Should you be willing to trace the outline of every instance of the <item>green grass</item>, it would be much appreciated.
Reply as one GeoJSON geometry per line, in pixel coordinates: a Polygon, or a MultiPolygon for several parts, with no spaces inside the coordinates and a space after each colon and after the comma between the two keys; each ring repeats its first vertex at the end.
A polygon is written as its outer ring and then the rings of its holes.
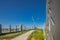
{"type": "Polygon", "coordinates": [[[24,32],[20,32],[9,34],[1,36],[0,35],[0,39],[11,39],[16,37],[22,34],[28,32],[26,31],[22,31],[24,32]]]}
{"type": "Polygon", "coordinates": [[[44,40],[44,34],[42,29],[40,30],[36,30],[29,36],[27,40],[31,40],[31,39],[33,36],[35,40],[44,40]]]}

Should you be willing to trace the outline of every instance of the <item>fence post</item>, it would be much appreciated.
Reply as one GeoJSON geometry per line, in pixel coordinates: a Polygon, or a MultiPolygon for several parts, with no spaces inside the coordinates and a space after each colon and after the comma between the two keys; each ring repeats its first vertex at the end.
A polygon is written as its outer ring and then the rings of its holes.
{"type": "Polygon", "coordinates": [[[10,34],[11,32],[11,25],[9,25],[10,29],[10,34]]]}
{"type": "Polygon", "coordinates": [[[16,27],[16,33],[17,31],[17,25],[16,27]]]}
{"type": "Polygon", "coordinates": [[[2,24],[0,24],[0,33],[2,33],[2,24]]]}
{"type": "Polygon", "coordinates": [[[21,31],[23,31],[23,25],[21,23],[21,31]]]}

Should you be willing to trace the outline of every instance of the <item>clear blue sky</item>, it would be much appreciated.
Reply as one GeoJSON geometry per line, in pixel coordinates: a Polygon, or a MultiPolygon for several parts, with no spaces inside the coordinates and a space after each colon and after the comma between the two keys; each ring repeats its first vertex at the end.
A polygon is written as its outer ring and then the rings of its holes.
{"type": "Polygon", "coordinates": [[[46,5],[46,0],[0,0],[0,24],[1,24],[6,27],[6,26],[11,24],[13,25],[11,26],[16,25],[22,24],[26,26],[30,26],[33,25],[32,19],[32,15],[34,17],[34,21],[38,24],[40,25],[45,23],[46,15],[46,7],[45,9],[46,5]]]}

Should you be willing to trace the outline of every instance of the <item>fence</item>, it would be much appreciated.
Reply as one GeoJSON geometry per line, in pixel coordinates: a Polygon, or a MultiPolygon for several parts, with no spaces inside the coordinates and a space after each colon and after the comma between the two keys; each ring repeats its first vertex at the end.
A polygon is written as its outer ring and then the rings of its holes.
{"type": "Polygon", "coordinates": [[[26,30],[27,29],[23,29],[23,25],[19,26],[21,27],[19,29],[17,25],[15,28],[12,28],[11,24],[10,26],[9,24],[9,28],[2,28],[2,24],[0,24],[0,35],[10,33],[18,32],[26,30]]]}

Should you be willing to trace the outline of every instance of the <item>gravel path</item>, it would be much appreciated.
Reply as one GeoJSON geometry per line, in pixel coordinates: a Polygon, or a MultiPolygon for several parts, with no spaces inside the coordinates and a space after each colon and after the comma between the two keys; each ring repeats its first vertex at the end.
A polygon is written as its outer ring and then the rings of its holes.
{"type": "Polygon", "coordinates": [[[21,35],[17,37],[12,39],[13,40],[27,40],[28,36],[35,30],[32,30],[28,32],[21,35]]]}

